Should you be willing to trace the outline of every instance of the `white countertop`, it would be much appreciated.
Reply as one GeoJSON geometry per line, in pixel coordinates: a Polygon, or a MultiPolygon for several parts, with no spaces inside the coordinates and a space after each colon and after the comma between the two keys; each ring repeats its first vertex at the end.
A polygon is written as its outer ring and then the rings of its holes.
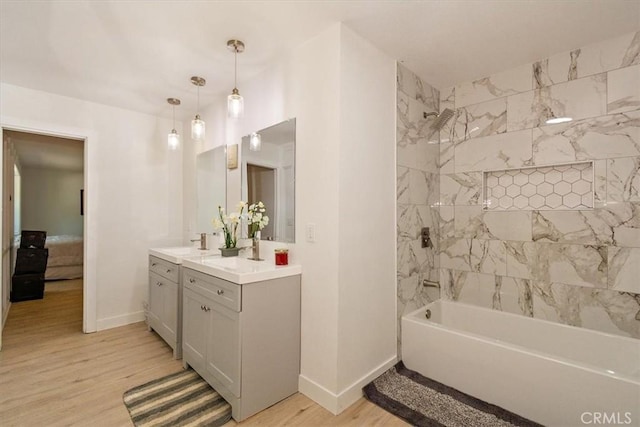
{"type": "Polygon", "coordinates": [[[291,276],[301,274],[302,270],[300,265],[295,265],[277,266],[273,263],[268,261],[254,261],[246,258],[234,257],[221,257],[202,256],[198,257],[184,258],[182,264],[185,267],[238,284],[245,284],[291,276]]]}
{"type": "Polygon", "coordinates": [[[190,257],[207,256],[219,256],[220,253],[218,249],[201,250],[192,246],[188,246],[184,247],[150,248],[149,250],[149,254],[175,264],[182,264],[184,258],[190,257]]]}

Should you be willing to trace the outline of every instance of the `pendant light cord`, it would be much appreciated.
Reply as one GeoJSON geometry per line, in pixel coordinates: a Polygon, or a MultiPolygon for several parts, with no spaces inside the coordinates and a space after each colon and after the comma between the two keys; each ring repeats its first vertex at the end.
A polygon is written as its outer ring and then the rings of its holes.
{"type": "Polygon", "coordinates": [[[237,89],[237,56],[238,48],[239,47],[235,46],[234,53],[234,88],[237,89]]]}
{"type": "Polygon", "coordinates": [[[172,109],[173,113],[172,111],[173,123],[173,129],[175,132],[175,105],[172,105],[172,109]]]}

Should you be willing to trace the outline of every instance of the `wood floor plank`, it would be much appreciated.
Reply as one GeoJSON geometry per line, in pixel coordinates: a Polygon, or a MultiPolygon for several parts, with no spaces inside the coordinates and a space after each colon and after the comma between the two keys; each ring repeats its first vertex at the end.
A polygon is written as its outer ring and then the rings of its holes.
{"type": "MultiPolygon", "coordinates": [[[[122,400],[122,395],[126,390],[182,369],[181,361],[173,360],[171,348],[142,322],[91,334],[82,334],[82,280],[46,282],[45,299],[13,303],[3,334],[3,348],[0,354],[0,427],[63,426],[132,426],[131,421],[122,400]]],[[[404,422],[362,398],[337,417],[301,394],[296,394],[239,424],[242,426],[405,426],[404,422]]],[[[225,427],[239,425],[231,420],[225,427]]]]}

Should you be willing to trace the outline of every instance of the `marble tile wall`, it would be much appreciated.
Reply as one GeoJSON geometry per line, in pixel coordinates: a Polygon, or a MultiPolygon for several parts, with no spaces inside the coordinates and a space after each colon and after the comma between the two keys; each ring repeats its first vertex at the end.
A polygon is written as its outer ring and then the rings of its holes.
{"type": "Polygon", "coordinates": [[[451,107],[457,113],[441,132],[439,150],[440,195],[439,200],[439,260],[442,297],[571,325],[640,338],[640,171],[640,31],[601,42],[440,91],[440,110],[451,107]],[[550,166],[589,161],[593,166],[593,208],[549,210],[535,208],[489,211],[483,209],[483,171],[550,166]],[[546,125],[547,118],[569,116],[575,120],[565,124],[546,125]]]}
{"type": "MultiPolygon", "coordinates": [[[[440,148],[438,144],[439,132],[431,128],[435,116],[424,117],[424,113],[438,113],[440,93],[402,65],[398,64],[397,73],[397,266],[398,340],[400,340],[400,320],[401,316],[439,298],[438,289],[422,287],[422,280],[439,281],[439,260],[437,254],[439,239],[439,227],[438,208],[440,179],[438,158],[440,148]],[[422,227],[430,227],[433,248],[422,248],[420,234],[422,227]]],[[[400,354],[400,347],[398,342],[398,354],[400,354]]]]}

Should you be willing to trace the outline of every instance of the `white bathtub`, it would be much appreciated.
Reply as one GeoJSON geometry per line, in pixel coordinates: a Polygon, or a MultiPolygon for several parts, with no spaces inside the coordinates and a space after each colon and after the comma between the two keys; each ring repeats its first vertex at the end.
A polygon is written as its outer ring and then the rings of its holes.
{"type": "Polygon", "coordinates": [[[402,357],[406,366],[432,379],[547,426],[622,425],[640,426],[640,340],[583,329],[450,301],[439,300],[402,317],[402,357]],[[431,319],[425,319],[426,308],[431,311],[431,319]]]}

